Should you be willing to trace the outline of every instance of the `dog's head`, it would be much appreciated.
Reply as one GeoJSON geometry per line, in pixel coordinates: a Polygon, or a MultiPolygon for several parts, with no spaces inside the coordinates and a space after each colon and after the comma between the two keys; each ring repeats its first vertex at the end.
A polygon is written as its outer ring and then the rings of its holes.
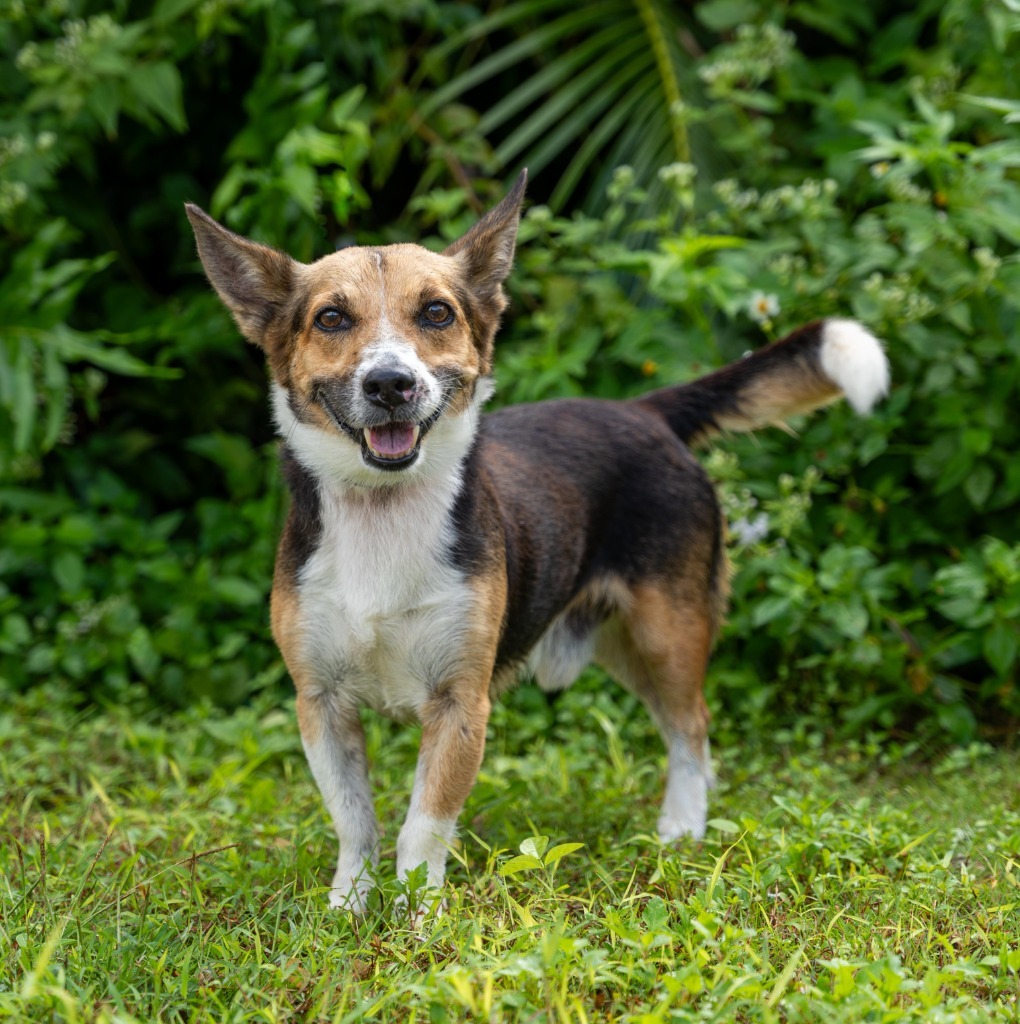
{"type": "Polygon", "coordinates": [[[371,486],[421,478],[458,463],[471,444],[479,405],[488,395],[494,336],[507,301],[502,286],[511,268],[527,172],[522,172],[510,193],[461,239],[439,254],[413,244],[346,248],[307,265],[227,230],[193,204],[186,207],[207,276],[246,337],[265,351],[272,375],[274,407],[281,432],[308,468],[342,485],[371,486]]]}

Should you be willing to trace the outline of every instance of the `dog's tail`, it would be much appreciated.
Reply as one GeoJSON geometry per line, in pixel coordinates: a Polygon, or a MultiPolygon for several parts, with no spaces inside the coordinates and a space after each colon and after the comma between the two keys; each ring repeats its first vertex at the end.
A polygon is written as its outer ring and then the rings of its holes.
{"type": "Polygon", "coordinates": [[[845,396],[856,411],[865,415],[889,389],[889,365],[880,342],[855,320],[827,319],[804,326],[780,340],[714,372],[689,383],[654,391],[636,400],[638,404],[657,410],[686,444],[696,445],[719,433],[749,431],[783,421],[791,415],[808,412],[845,396]]]}

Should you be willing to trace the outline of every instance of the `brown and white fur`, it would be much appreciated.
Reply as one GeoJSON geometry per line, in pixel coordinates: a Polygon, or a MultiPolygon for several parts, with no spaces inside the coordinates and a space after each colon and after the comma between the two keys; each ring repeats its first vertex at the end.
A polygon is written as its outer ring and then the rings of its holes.
{"type": "Polygon", "coordinates": [[[363,705],[398,719],[422,722],[421,747],[410,807],[396,846],[399,877],[425,862],[430,886],[440,886],[456,823],[482,761],[490,702],[523,671],[547,689],[566,688],[589,662],[596,661],[645,702],[667,745],[668,771],[658,830],[663,841],[703,834],[711,773],[702,682],[726,601],[727,571],[719,506],[712,485],[688,447],[722,431],[752,430],[845,396],[863,413],[888,390],[888,367],[880,344],[861,326],[845,319],[817,322],[702,379],[626,401],[562,400],[480,414],[491,389],[493,339],[506,302],[502,285],[511,270],[525,174],[508,196],[459,241],[440,254],[414,245],[343,249],[308,266],[226,230],[194,206],[187,208],[207,275],[247,338],[264,349],[272,374],[272,398],[292,504],[278,553],[272,596],[272,631],[295,683],[302,743],[340,841],[330,903],[363,912],[379,844],[359,713],[363,705]]]}

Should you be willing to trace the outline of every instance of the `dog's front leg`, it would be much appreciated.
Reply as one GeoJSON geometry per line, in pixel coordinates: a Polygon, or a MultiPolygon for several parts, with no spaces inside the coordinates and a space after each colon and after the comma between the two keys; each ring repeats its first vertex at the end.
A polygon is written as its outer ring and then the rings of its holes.
{"type": "Polygon", "coordinates": [[[368,868],[377,860],[378,833],[368,777],[364,734],[357,709],[339,703],[333,693],[314,694],[298,693],[297,710],[302,740],[310,768],[322,795],[339,840],[338,862],[329,898],[330,906],[346,908],[356,914],[364,913],[368,894],[373,884],[368,868]]]}
{"type": "Polygon", "coordinates": [[[422,711],[422,738],[410,807],[397,843],[397,871],[399,879],[405,879],[409,872],[424,862],[427,866],[429,887],[440,887],[443,882],[448,848],[454,837],[457,819],[476,778],[482,759],[490,706],[487,678],[482,685],[461,682],[443,685],[430,697],[422,711]]]}

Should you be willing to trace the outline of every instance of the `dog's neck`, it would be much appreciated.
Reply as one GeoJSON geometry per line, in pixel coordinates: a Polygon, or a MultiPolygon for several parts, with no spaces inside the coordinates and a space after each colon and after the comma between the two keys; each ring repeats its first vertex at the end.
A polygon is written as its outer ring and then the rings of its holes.
{"type": "Polygon", "coordinates": [[[474,442],[482,408],[493,392],[491,378],[479,378],[471,404],[460,414],[443,416],[430,431],[416,465],[398,472],[382,470],[365,464],[359,447],[347,437],[300,421],[291,405],[289,392],[277,382],[272,383],[271,400],[279,435],[301,465],[315,478],[320,490],[343,502],[348,501],[361,505],[367,502],[383,507],[410,501],[442,502],[448,508],[452,507],[460,488],[465,460],[474,442]]]}

